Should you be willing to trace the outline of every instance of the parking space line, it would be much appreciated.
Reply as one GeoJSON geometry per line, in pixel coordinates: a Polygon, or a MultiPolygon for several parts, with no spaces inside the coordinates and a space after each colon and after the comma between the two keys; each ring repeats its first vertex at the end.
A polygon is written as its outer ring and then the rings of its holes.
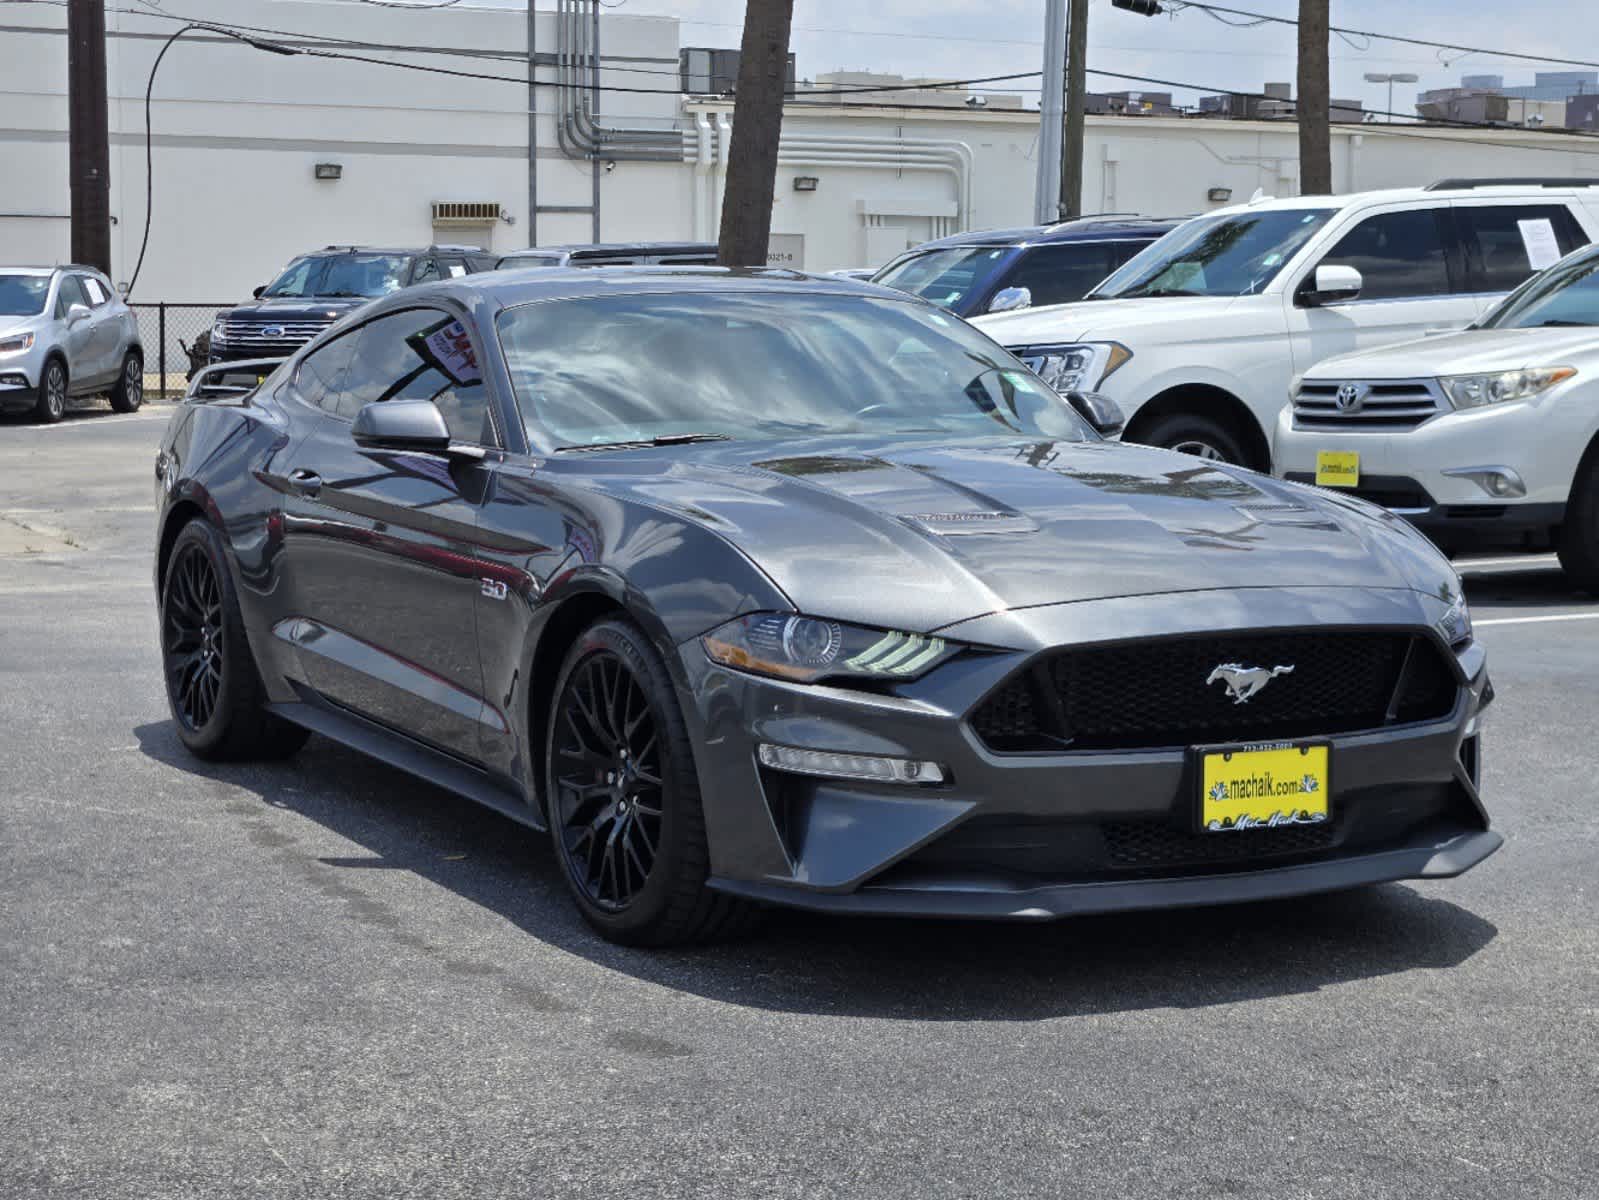
{"type": "Polygon", "coordinates": [[[1556,622],[1599,619],[1599,609],[1588,612],[1540,615],[1536,616],[1474,619],[1472,623],[1474,627],[1556,622]]]}

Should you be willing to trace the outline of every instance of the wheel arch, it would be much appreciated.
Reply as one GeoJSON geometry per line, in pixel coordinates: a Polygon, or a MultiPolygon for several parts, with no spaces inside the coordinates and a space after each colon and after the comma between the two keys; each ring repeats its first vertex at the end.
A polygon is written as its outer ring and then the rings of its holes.
{"type": "Polygon", "coordinates": [[[205,519],[205,512],[201,505],[190,499],[182,499],[173,504],[164,518],[158,544],[156,562],[156,584],[158,595],[164,584],[173,547],[182,529],[194,519],[205,519]]]}
{"type": "Polygon", "coordinates": [[[1271,460],[1269,437],[1248,405],[1234,393],[1213,384],[1185,383],[1170,387],[1157,394],[1138,408],[1123,435],[1125,441],[1141,442],[1147,430],[1160,420],[1173,415],[1194,415],[1221,421],[1240,439],[1250,459],[1246,465],[1255,470],[1269,471],[1271,460]]]}

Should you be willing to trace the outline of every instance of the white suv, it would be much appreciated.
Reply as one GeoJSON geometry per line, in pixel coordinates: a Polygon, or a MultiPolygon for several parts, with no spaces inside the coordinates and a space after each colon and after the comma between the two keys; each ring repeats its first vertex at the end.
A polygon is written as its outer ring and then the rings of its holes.
{"type": "Polygon", "coordinates": [[[979,317],[974,322],[1064,392],[1098,393],[1115,403],[1126,421],[1125,439],[1268,469],[1271,433],[1295,375],[1328,357],[1465,327],[1535,271],[1599,238],[1599,180],[1452,180],[1426,188],[1260,201],[1216,211],[1184,224],[1136,256],[1078,303],[979,317]]]}
{"type": "Polygon", "coordinates": [[[1586,590],[1599,591],[1599,247],[1589,247],[1527,282],[1470,330],[1327,360],[1308,370],[1276,426],[1274,470],[1287,478],[1342,488],[1404,515],[1448,550],[1507,544],[1543,547],[1553,541],[1570,576],[1586,590]]]}

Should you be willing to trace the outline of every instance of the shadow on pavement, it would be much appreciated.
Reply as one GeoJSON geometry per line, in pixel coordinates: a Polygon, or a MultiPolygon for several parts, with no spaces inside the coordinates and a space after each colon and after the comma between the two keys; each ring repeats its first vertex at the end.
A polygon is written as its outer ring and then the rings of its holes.
{"type": "Polygon", "coordinates": [[[145,755],[175,769],[247,788],[260,798],[227,806],[249,829],[252,846],[285,857],[295,880],[346,902],[351,916],[368,922],[408,950],[437,955],[445,968],[539,998],[543,994],[512,960],[474,961],[459,947],[436,947],[407,931],[407,915],[372,900],[359,890],[368,869],[408,870],[502,917],[532,937],[637,979],[732,1004],[776,1011],[919,1020],[1023,1020],[1168,1007],[1187,1008],[1312,992],[1324,987],[1417,969],[1459,966],[1497,936],[1495,926],[1457,905],[1395,885],[1279,903],[1083,918],[1048,924],[996,924],[836,918],[779,911],[750,939],[727,945],[650,953],[613,946],[591,933],[570,904],[546,839],[486,809],[317,737],[290,763],[231,767],[201,763],[186,752],[164,721],[133,730],[145,755]],[[291,811],[361,846],[366,854],[322,859],[298,849],[271,809],[291,811]]]}
{"type": "Polygon", "coordinates": [[[1475,570],[1470,560],[1457,561],[1454,565],[1461,573],[1467,597],[1472,605],[1534,610],[1545,607],[1578,608],[1595,606],[1595,597],[1573,586],[1553,558],[1530,559],[1526,565],[1510,565],[1503,560],[1494,560],[1502,565],[1475,570]]]}

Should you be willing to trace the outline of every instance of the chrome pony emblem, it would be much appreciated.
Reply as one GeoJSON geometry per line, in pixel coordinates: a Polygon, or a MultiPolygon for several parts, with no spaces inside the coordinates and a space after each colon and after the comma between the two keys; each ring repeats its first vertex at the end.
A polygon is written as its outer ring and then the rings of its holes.
{"type": "Polygon", "coordinates": [[[1214,668],[1206,681],[1207,686],[1221,681],[1236,705],[1246,703],[1257,694],[1275,677],[1293,672],[1294,665],[1278,665],[1270,668],[1260,667],[1249,667],[1236,663],[1223,663],[1214,668]]]}
{"type": "Polygon", "coordinates": [[[1363,406],[1368,389],[1362,385],[1354,383],[1346,383],[1338,388],[1335,397],[1336,405],[1340,412],[1351,414],[1359,412],[1363,406]]]}

